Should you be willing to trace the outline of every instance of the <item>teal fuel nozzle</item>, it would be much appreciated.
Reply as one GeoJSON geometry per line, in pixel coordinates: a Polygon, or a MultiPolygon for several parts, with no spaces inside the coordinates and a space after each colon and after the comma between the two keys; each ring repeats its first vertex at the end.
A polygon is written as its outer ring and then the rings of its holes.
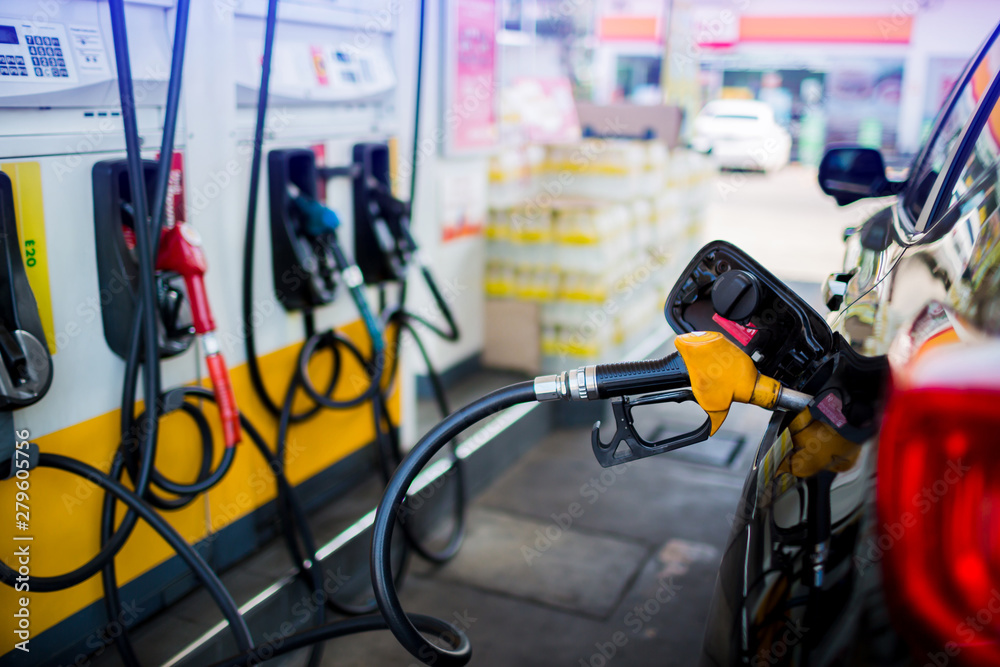
{"type": "Polygon", "coordinates": [[[306,222],[305,229],[306,233],[315,238],[336,232],[340,225],[339,217],[334,210],[328,208],[316,200],[299,193],[292,196],[292,202],[302,215],[306,222]]]}
{"type": "Polygon", "coordinates": [[[348,260],[337,239],[336,232],[340,225],[340,220],[335,212],[318,201],[304,194],[294,184],[289,184],[288,192],[293,204],[305,220],[305,233],[329,250],[343,283],[347,286],[352,299],[368,331],[375,355],[380,356],[385,349],[385,342],[381,326],[374,314],[365,297],[363,289],[364,281],[362,272],[356,264],[348,260]]]}

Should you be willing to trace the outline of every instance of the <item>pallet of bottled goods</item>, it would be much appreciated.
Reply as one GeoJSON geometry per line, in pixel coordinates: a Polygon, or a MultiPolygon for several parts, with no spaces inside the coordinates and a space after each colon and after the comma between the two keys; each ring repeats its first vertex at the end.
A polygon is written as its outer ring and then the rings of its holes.
{"type": "Polygon", "coordinates": [[[490,176],[490,215],[487,227],[486,273],[487,319],[484,361],[487,365],[533,372],[549,372],[570,366],[619,358],[655,328],[664,326],[661,311],[672,282],[699,243],[712,172],[711,165],[701,154],[682,149],[669,150],[657,141],[585,140],[568,146],[528,147],[498,155],[492,160],[490,176]]]}

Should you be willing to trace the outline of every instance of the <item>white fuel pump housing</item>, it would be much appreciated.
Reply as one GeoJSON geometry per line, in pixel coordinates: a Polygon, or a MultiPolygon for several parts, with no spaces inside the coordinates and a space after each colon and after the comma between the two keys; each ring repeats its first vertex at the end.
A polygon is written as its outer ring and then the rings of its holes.
{"type": "MultiPolygon", "coordinates": [[[[0,107],[77,107],[118,105],[118,98],[109,9],[107,3],[90,0],[71,2],[38,2],[31,0],[7,0],[0,7],[0,107]]],[[[130,53],[138,105],[147,106],[162,103],[169,74],[171,27],[165,19],[173,4],[173,0],[129,0],[125,9],[131,32],[130,53]]]]}

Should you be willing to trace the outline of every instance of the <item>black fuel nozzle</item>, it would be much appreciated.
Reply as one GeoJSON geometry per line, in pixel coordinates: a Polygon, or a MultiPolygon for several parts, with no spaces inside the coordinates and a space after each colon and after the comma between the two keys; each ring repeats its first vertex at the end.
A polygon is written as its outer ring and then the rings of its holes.
{"type": "Polygon", "coordinates": [[[378,235],[380,244],[387,255],[394,256],[402,273],[415,257],[419,249],[410,230],[411,203],[396,198],[388,185],[373,177],[368,178],[368,187],[374,196],[374,201],[377,208],[376,222],[378,235]]]}
{"type": "Polygon", "coordinates": [[[37,401],[47,392],[52,380],[52,361],[45,339],[37,304],[25,271],[13,204],[13,192],[11,180],[5,173],[0,172],[0,244],[2,251],[0,258],[0,367],[0,409],[12,409],[29,405],[37,401]]]}
{"type": "Polygon", "coordinates": [[[20,386],[28,379],[27,366],[27,355],[21,345],[4,325],[0,322],[0,357],[9,378],[15,386],[20,386]]]}
{"type": "Polygon", "coordinates": [[[691,332],[678,336],[675,342],[678,352],[653,360],[594,365],[534,379],[536,401],[611,399],[617,432],[608,444],[600,439],[600,421],[592,428],[592,445],[598,461],[605,467],[669,451],[705,440],[720,428],[734,402],[752,404],[768,409],[801,411],[808,405],[812,397],[784,387],[776,381],[759,373],[750,357],[720,334],[713,332],[691,332]],[[698,429],[676,437],[654,442],[645,441],[633,427],[632,410],[635,406],[679,402],[696,401],[706,414],[706,420],[698,429]],[[638,398],[632,398],[637,394],[647,394],[638,398]]]}
{"type": "Polygon", "coordinates": [[[710,436],[711,421],[707,419],[700,427],[689,433],[659,441],[648,441],[640,435],[633,424],[632,409],[637,406],[658,403],[694,401],[695,397],[690,389],[680,389],[690,386],[690,377],[684,361],[677,352],[658,359],[591,365],[558,374],[538,377],[533,383],[537,401],[612,399],[615,433],[609,442],[602,442],[599,421],[594,424],[591,437],[594,454],[601,466],[607,467],[666,452],[703,441],[710,436]],[[631,398],[629,394],[649,394],[638,398],[631,398]]]}
{"type": "Polygon", "coordinates": [[[358,266],[349,260],[341,247],[337,238],[337,230],[341,224],[335,212],[314,199],[305,195],[294,184],[289,184],[289,192],[293,204],[304,218],[306,234],[321,244],[344,284],[348,289],[352,299],[367,328],[375,353],[381,353],[384,349],[384,339],[382,329],[363,293],[363,276],[358,266]]]}

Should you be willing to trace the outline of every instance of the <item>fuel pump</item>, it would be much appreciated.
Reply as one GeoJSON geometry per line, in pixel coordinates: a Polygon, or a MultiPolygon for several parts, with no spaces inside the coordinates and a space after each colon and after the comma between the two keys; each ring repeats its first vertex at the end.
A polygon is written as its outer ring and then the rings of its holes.
{"type": "MultiPolygon", "coordinates": [[[[157,167],[152,207],[147,199],[144,169],[141,153],[126,36],[124,0],[110,0],[109,7],[114,39],[128,159],[126,167],[132,217],[136,239],[138,298],[128,355],[122,411],[123,421],[142,424],[133,453],[140,460],[133,472],[134,492],[118,481],[124,471],[128,446],[117,451],[108,474],[71,457],[43,452],[36,457],[37,466],[61,470],[90,480],[106,492],[99,553],[72,571],[52,576],[30,576],[30,590],[37,592],[62,590],[72,587],[100,572],[105,586],[105,604],[111,618],[119,618],[120,604],[113,560],[130,535],[139,517],[151,525],[192,569],[232,624],[237,644],[248,648],[252,643],[249,631],[237,608],[201,555],[155,512],[148,497],[150,483],[155,476],[154,456],[159,416],[159,345],[153,265],[155,239],[151,232],[159,230],[166,193],[169,158],[172,154],[189,0],[178,2],[176,39],[161,151],[166,160],[157,167]],[[143,415],[134,417],[136,377],[141,364],[147,406],[143,415]],[[128,509],[116,526],[115,506],[120,500],[128,509]]],[[[41,341],[37,314],[29,314],[29,301],[23,296],[19,297],[17,320],[5,323],[20,332],[25,325],[41,341]]],[[[0,188],[3,193],[4,242],[17,239],[9,212],[9,183],[4,176],[0,188]]],[[[126,664],[133,665],[137,662],[124,631],[116,638],[126,664]]],[[[26,284],[20,263],[8,277],[13,293],[23,292],[26,284]]],[[[18,572],[5,563],[0,563],[0,580],[12,587],[18,579],[18,572]]],[[[232,459],[232,447],[219,468],[223,473],[232,459]]],[[[13,267],[13,255],[8,252],[5,266],[13,267]]],[[[128,432],[123,433],[123,444],[128,444],[128,432]]],[[[45,392],[37,391],[34,401],[45,392]]],[[[213,484],[220,475],[212,475],[213,484]]]]}
{"type": "Polygon", "coordinates": [[[436,281],[431,270],[424,261],[410,228],[413,193],[415,189],[411,183],[411,202],[406,202],[396,198],[392,191],[389,170],[389,147],[384,144],[359,144],[354,147],[354,159],[355,171],[353,187],[354,197],[355,253],[366,283],[376,285],[400,283],[402,292],[397,310],[402,311],[402,318],[410,323],[417,322],[443,339],[454,342],[460,335],[451,310],[436,281]],[[405,310],[405,287],[409,269],[415,263],[418,267],[421,275],[447,325],[447,329],[442,329],[425,319],[405,310]]]}
{"type": "MultiPolygon", "coordinates": [[[[186,352],[195,337],[201,341],[210,378],[219,395],[218,404],[227,447],[240,441],[238,413],[226,366],[214,334],[215,327],[203,278],[207,266],[198,233],[181,217],[161,225],[155,261],[156,329],[159,357],[166,358],[186,352]]],[[[108,295],[102,309],[105,337],[112,350],[123,358],[128,358],[133,326],[140,308],[139,284],[141,259],[138,253],[139,217],[132,196],[128,160],[111,160],[95,163],[93,174],[95,235],[98,264],[98,277],[102,293],[108,295]]],[[[155,191],[159,161],[143,160],[142,165],[146,191],[155,191]]]]}
{"type": "MultiPolygon", "coordinates": [[[[275,150],[268,154],[268,187],[275,296],[287,311],[302,311],[305,336],[282,401],[272,398],[264,384],[259,362],[253,315],[253,286],[258,197],[264,153],[263,146],[277,18],[278,0],[269,0],[265,22],[264,50],[257,95],[243,260],[243,284],[242,301],[248,371],[255,393],[268,412],[278,419],[278,431],[273,453],[268,452],[276,471],[283,474],[288,433],[292,425],[312,418],[323,408],[336,410],[356,407],[371,400],[376,408],[385,366],[382,327],[366,301],[360,269],[345,255],[338,238],[339,220],[335,213],[321,204],[316,185],[321,177],[312,151],[301,149],[275,150]],[[338,285],[344,284],[366,328],[371,345],[371,356],[365,354],[351,339],[334,329],[316,332],[313,310],[333,302],[338,285]],[[343,353],[354,359],[368,374],[368,384],[362,392],[341,401],[331,397],[341,375],[343,353]],[[314,386],[309,376],[309,362],[321,350],[331,351],[334,360],[328,385],[321,389],[314,386]],[[313,403],[301,412],[292,411],[293,400],[301,388],[313,403]]],[[[315,542],[293,486],[281,481],[278,488],[278,506],[283,526],[295,527],[285,535],[300,571],[321,601],[319,622],[324,608],[349,616],[373,612],[375,604],[355,605],[338,601],[326,593],[320,579],[315,542]]],[[[314,646],[309,664],[319,664],[321,646],[314,646]]]]}
{"type": "MultiPolygon", "coordinates": [[[[127,162],[124,158],[97,162],[92,169],[95,245],[97,260],[98,282],[102,296],[101,313],[105,339],[110,349],[123,360],[128,357],[133,325],[139,308],[140,259],[137,253],[136,206],[132,199],[127,162]]],[[[170,358],[187,351],[194,340],[187,293],[180,275],[176,271],[162,270],[154,275],[157,304],[157,337],[160,358],[170,358]]],[[[158,167],[157,160],[143,160],[144,185],[147,192],[155,192],[158,167]]]]}
{"type": "MultiPolygon", "coordinates": [[[[441,415],[449,412],[442,385],[412,324],[418,321],[450,341],[458,338],[453,316],[426,266],[421,270],[448,323],[448,332],[404,310],[406,267],[417,249],[409,230],[409,205],[393,197],[389,185],[389,149],[385,144],[358,144],[353,149],[354,163],[340,167],[319,167],[313,151],[305,149],[279,149],[268,152],[268,185],[274,290],[285,309],[303,311],[306,339],[300,351],[296,370],[283,404],[269,396],[258,363],[252,317],[253,250],[256,225],[256,201],[263,158],[263,132],[268,100],[277,8],[269,5],[266,22],[264,52],[257,102],[245,248],[243,308],[247,333],[245,341],[251,378],[259,399],[280,422],[276,452],[281,460],[290,424],[312,417],[319,408],[343,409],[371,401],[382,474],[387,481],[402,455],[398,434],[386,406],[398,364],[400,332],[409,330],[427,361],[441,415]],[[337,284],[345,285],[371,340],[372,354],[369,360],[347,338],[333,331],[315,332],[312,311],[333,301],[337,284]],[[319,190],[330,179],[347,177],[353,181],[356,265],[349,260],[338,238],[339,217],[323,203],[319,190]],[[345,352],[368,369],[369,384],[366,390],[352,398],[338,402],[329,397],[338,380],[340,353],[345,352]],[[399,305],[375,315],[365,297],[363,286],[392,280],[399,283],[399,305]],[[307,370],[313,355],[324,348],[334,354],[334,368],[326,392],[313,386],[307,370]],[[313,402],[313,407],[297,414],[290,411],[295,389],[301,387],[313,402]],[[395,328],[393,350],[386,352],[383,331],[395,328]]],[[[444,548],[437,552],[421,542],[409,526],[404,526],[408,544],[427,560],[440,563],[456,555],[464,535],[465,492],[460,460],[456,458],[456,526],[444,548]]],[[[338,612],[360,610],[339,605],[338,612]]],[[[423,10],[420,35],[423,40],[423,10]]]]}
{"type": "Polygon", "coordinates": [[[348,259],[338,239],[340,220],[336,213],[318,200],[316,189],[320,171],[316,168],[314,152],[304,149],[273,150],[269,155],[269,185],[275,293],[287,310],[309,310],[332,302],[338,281],[345,286],[367,329],[375,355],[380,354],[384,346],[382,330],[364,295],[362,269],[348,259]]]}
{"type": "MultiPolygon", "coordinates": [[[[109,116],[124,129],[125,160],[108,160],[88,171],[95,202],[95,247],[101,300],[100,324],[107,346],[98,345],[102,354],[110,350],[126,362],[121,393],[121,441],[106,471],[48,451],[31,457],[31,465],[56,469],[90,480],[106,492],[100,518],[100,550],[80,566],[59,574],[31,573],[31,591],[67,590],[100,573],[104,587],[104,603],[109,619],[121,618],[121,600],[115,560],[140,519],[149,523],[193,570],[227,618],[240,651],[252,649],[251,635],[237,607],[201,555],[156,510],[175,510],[191,503],[224,479],[240,449],[233,446],[243,437],[259,450],[277,479],[282,528],[300,573],[320,600],[325,598],[313,541],[302,504],[284,474],[283,445],[289,423],[308,416],[291,414],[291,401],[311,356],[323,348],[353,356],[371,370],[371,387],[355,398],[337,402],[331,398],[333,383],[323,391],[306,384],[306,391],[317,398],[316,408],[358,405],[378,394],[383,346],[379,320],[363,300],[361,271],[347,259],[337,236],[339,222],[331,212],[317,207],[307,193],[286,186],[282,200],[327,272],[328,288],[346,285],[369,328],[375,360],[332,331],[308,337],[294,371],[295,378],[279,411],[279,440],[272,449],[238,410],[214,336],[214,323],[203,280],[206,262],[193,228],[166,214],[190,0],[129,7],[129,18],[177,12],[169,80],[142,87],[148,103],[137,107],[126,29],[126,0],[111,0],[107,3],[74,3],[59,8],[51,23],[3,25],[5,38],[14,29],[26,52],[25,31],[45,30],[57,34],[67,52],[72,34],[75,57],[51,88],[27,90],[40,74],[3,91],[3,99],[19,96],[28,105],[43,106],[57,84],[79,82],[82,92],[68,86],[57,91],[67,116],[109,116]],[[195,481],[180,484],[155,466],[161,417],[181,412],[195,423],[203,454],[195,481]],[[204,351],[213,387],[183,386],[162,390],[161,360],[174,356],[174,369],[197,339],[204,351]],[[218,404],[226,447],[217,458],[208,421],[200,406],[205,401],[218,404]],[[158,160],[146,160],[139,129],[156,135],[163,123],[158,160]],[[114,110],[80,111],[77,94],[114,110]],[[151,113],[149,98],[165,92],[165,105],[151,113]],[[113,43],[114,62],[110,64],[104,47],[113,43]],[[140,385],[144,407],[137,407],[140,385]],[[78,27],[89,20],[97,26],[78,27]]],[[[16,295],[15,310],[0,312],[0,326],[12,335],[0,338],[1,371],[13,375],[14,392],[0,386],[0,400],[20,400],[24,406],[41,397],[50,384],[52,364],[34,305],[21,294],[22,278],[10,270],[3,285],[16,295]],[[43,355],[30,341],[41,344],[43,355]]],[[[8,231],[9,188],[3,193],[3,244],[8,261],[0,268],[11,269],[24,241],[8,231]]],[[[127,627],[113,635],[126,665],[138,665],[127,627]]],[[[351,608],[331,601],[317,610],[316,621],[323,624],[325,606],[350,615],[374,608],[351,608]]],[[[356,65],[373,67],[380,87],[386,84],[385,62],[373,57],[356,65]]],[[[118,153],[120,137],[104,130],[101,154],[118,153]]],[[[19,574],[6,563],[0,563],[0,581],[14,586],[19,574]]],[[[417,624],[436,634],[450,630],[443,622],[428,620],[417,624]]],[[[277,0],[269,0],[268,32],[273,37],[277,0]]],[[[317,665],[321,655],[317,645],[310,662],[317,665]]],[[[141,48],[132,55],[143,57],[154,49],[141,48]]],[[[341,633],[355,626],[340,626],[341,633]]]]}
{"type": "Polygon", "coordinates": [[[355,252],[366,283],[373,284],[405,280],[407,267],[417,250],[416,244],[409,230],[410,205],[394,197],[391,190],[389,147],[385,144],[366,143],[355,145],[353,151],[354,164],[357,168],[353,184],[355,232],[355,252]]]}
{"type": "MultiPolygon", "coordinates": [[[[354,145],[353,154],[355,171],[353,175],[355,252],[366,283],[379,286],[382,297],[382,318],[388,330],[394,330],[392,360],[398,362],[403,333],[410,336],[422,358],[435,403],[442,418],[452,413],[444,385],[421,337],[421,331],[429,331],[442,340],[456,343],[460,335],[453,313],[422,256],[410,228],[411,218],[416,192],[421,101],[422,93],[426,5],[421,1],[419,18],[412,154],[413,169],[409,184],[409,201],[401,201],[393,194],[390,170],[390,151],[386,144],[366,143],[354,145]],[[409,268],[417,263],[422,278],[445,322],[446,329],[407,309],[409,268]],[[385,305],[385,289],[388,284],[398,285],[397,303],[391,307],[385,305]]],[[[466,497],[464,466],[457,452],[457,443],[452,443],[451,458],[455,493],[454,527],[444,547],[435,551],[421,542],[408,524],[401,524],[408,542],[423,558],[431,562],[443,563],[454,557],[464,540],[466,497]]],[[[392,471],[403,457],[398,435],[385,410],[381,410],[387,426],[387,446],[383,446],[383,473],[388,483],[392,471]]],[[[382,417],[376,414],[376,430],[380,433],[382,417]]]]}

